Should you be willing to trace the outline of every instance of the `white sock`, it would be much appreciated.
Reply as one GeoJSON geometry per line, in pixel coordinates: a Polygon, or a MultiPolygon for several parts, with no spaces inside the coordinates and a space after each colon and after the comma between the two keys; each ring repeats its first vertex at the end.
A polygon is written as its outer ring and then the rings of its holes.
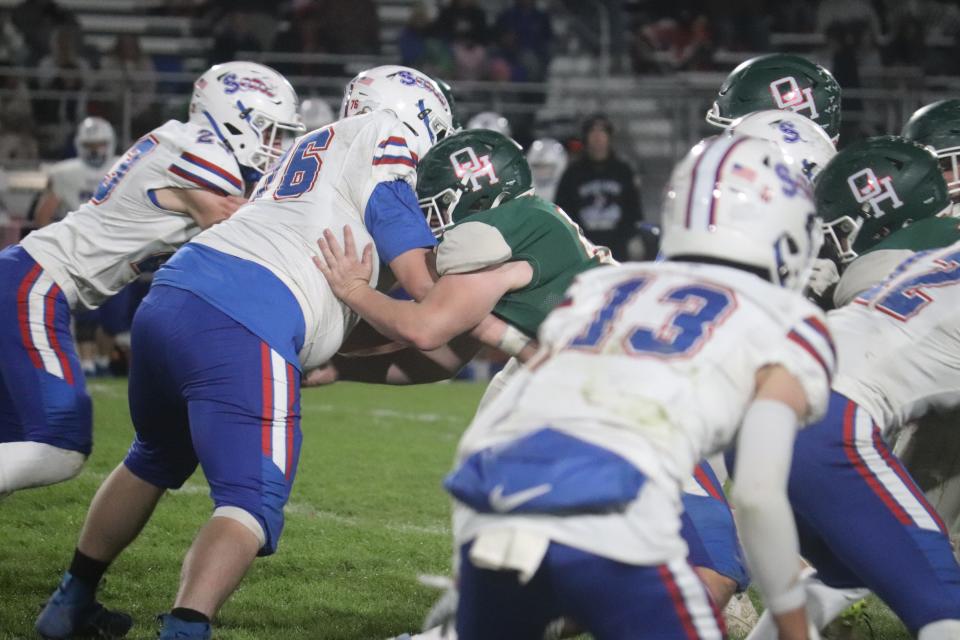
{"type": "Polygon", "coordinates": [[[26,488],[45,486],[68,480],[78,474],[87,456],[79,452],[63,449],[48,444],[26,441],[20,442],[0,443],[0,495],[26,488]]]}
{"type": "Polygon", "coordinates": [[[921,628],[918,635],[918,640],[954,640],[960,637],[960,620],[950,619],[948,620],[942,620],[928,624],[921,628]]]}
{"type": "MultiPolygon", "coordinates": [[[[818,630],[822,629],[851,605],[864,598],[870,593],[868,589],[836,589],[823,584],[814,574],[804,578],[807,601],[807,613],[810,624],[818,630]]],[[[745,640],[777,640],[778,636],[777,628],[772,616],[769,611],[764,611],[758,623],[745,640]]]]}

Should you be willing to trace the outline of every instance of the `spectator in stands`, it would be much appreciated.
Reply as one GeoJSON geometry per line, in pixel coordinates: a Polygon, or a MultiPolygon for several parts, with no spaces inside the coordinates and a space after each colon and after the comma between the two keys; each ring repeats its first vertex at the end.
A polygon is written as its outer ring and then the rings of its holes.
{"type": "Polygon", "coordinates": [[[118,35],[111,52],[101,60],[101,69],[110,75],[106,80],[105,90],[116,92],[117,98],[112,106],[109,120],[118,123],[123,115],[124,94],[129,94],[130,115],[132,120],[132,133],[135,137],[155,127],[158,119],[156,104],[156,76],[153,60],[141,50],[139,36],[129,33],[118,35]]]}
{"type": "Polygon", "coordinates": [[[28,62],[30,53],[25,39],[13,22],[11,15],[8,11],[2,11],[0,15],[0,63],[12,66],[20,66],[28,62]]]}
{"type": "Polygon", "coordinates": [[[536,0],[515,0],[513,6],[502,11],[495,20],[494,34],[511,34],[522,64],[529,79],[540,80],[545,79],[551,51],[552,27],[548,15],[536,6],[536,0]]]}
{"type": "Polygon", "coordinates": [[[455,78],[462,80],[475,80],[484,78],[487,63],[486,46],[489,37],[486,12],[475,4],[475,0],[450,0],[449,4],[441,9],[431,28],[434,35],[448,43],[452,50],[456,67],[455,78]]]}
{"type": "Polygon", "coordinates": [[[12,21],[19,31],[26,39],[32,61],[40,60],[49,52],[54,31],[63,26],[78,25],[77,17],[70,11],[58,5],[55,0],[24,0],[12,10],[12,21]]]}
{"type": "Polygon", "coordinates": [[[237,59],[237,53],[243,51],[258,52],[262,50],[261,43],[254,30],[255,21],[254,14],[243,9],[227,11],[220,21],[215,33],[215,37],[208,61],[210,65],[225,62],[237,59]]]}
{"type": "MultiPolygon", "coordinates": [[[[291,26],[289,32],[278,32],[272,48],[273,51],[308,54],[327,55],[337,53],[336,46],[337,38],[329,29],[325,14],[320,3],[311,1],[295,3],[289,21],[291,26]]],[[[326,62],[297,62],[279,63],[273,66],[286,76],[335,76],[344,75],[343,65],[326,62]]]]}
{"type": "Polygon", "coordinates": [[[34,133],[34,124],[31,110],[30,93],[25,80],[12,75],[4,74],[4,69],[0,68],[0,166],[9,168],[13,166],[35,164],[38,160],[38,146],[34,133]]]}
{"type": "Polygon", "coordinates": [[[325,0],[321,5],[328,32],[335,40],[334,50],[341,54],[362,54],[377,55],[380,51],[380,27],[377,7],[373,0],[325,0]]]}
{"type": "Polygon", "coordinates": [[[76,122],[80,121],[86,115],[89,72],[92,65],[80,53],[81,30],[75,25],[63,25],[54,30],[51,40],[51,52],[38,63],[38,90],[54,92],[57,94],[35,100],[34,113],[41,127],[42,140],[41,146],[45,156],[47,151],[54,153],[61,151],[76,122]]]}
{"type": "Polygon", "coordinates": [[[469,40],[481,45],[486,43],[488,38],[487,16],[483,9],[477,6],[474,0],[450,0],[449,4],[441,9],[433,25],[434,33],[439,37],[450,41],[469,40]]]}
{"type": "Polygon", "coordinates": [[[597,244],[609,247],[615,259],[626,259],[628,242],[636,234],[643,217],[635,173],[628,164],[616,156],[612,147],[613,124],[604,114],[595,114],[585,120],[582,129],[585,152],[567,167],[557,188],[556,203],[581,226],[587,238],[597,244]]]}
{"type": "Polygon", "coordinates": [[[453,62],[452,53],[448,45],[443,41],[435,36],[432,30],[428,11],[426,5],[422,2],[417,2],[412,5],[408,19],[398,37],[398,45],[401,57],[401,64],[419,69],[429,74],[444,77],[453,77],[453,62]]]}
{"type": "Polygon", "coordinates": [[[924,67],[927,59],[927,50],[925,29],[922,21],[919,17],[912,15],[904,15],[894,22],[893,32],[890,40],[883,52],[884,65],[896,66],[900,65],[909,66],[924,67]]]}

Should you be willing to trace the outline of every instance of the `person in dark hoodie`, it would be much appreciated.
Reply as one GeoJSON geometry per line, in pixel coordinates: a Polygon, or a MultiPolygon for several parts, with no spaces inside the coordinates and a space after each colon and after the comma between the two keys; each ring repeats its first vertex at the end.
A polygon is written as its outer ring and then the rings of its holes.
{"type": "Polygon", "coordinates": [[[582,129],[584,152],[580,158],[570,164],[561,178],[554,201],[583,229],[585,236],[596,244],[608,247],[618,260],[627,260],[627,245],[643,217],[633,169],[613,152],[612,145],[613,124],[604,114],[595,114],[585,119],[582,129]]]}

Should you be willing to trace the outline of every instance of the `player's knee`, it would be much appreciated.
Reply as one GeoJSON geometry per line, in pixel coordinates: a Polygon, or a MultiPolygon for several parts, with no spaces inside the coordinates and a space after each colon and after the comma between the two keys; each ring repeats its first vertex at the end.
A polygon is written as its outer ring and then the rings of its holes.
{"type": "Polygon", "coordinates": [[[952,619],[948,620],[942,620],[932,623],[926,625],[919,630],[918,636],[918,640],[948,640],[960,638],[960,620],[952,619]]]}
{"type": "Polygon", "coordinates": [[[212,517],[223,517],[232,519],[243,525],[256,536],[260,544],[259,556],[275,554],[284,523],[282,508],[278,511],[264,505],[259,508],[250,508],[227,504],[217,505],[212,517]]]}
{"type": "Polygon", "coordinates": [[[7,493],[21,489],[45,486],[69,480],[78,474],[86,459],[86,455],[80,452],[57,447],[44,443],[23,441],[0,444],[0,494],[7,493]]]}

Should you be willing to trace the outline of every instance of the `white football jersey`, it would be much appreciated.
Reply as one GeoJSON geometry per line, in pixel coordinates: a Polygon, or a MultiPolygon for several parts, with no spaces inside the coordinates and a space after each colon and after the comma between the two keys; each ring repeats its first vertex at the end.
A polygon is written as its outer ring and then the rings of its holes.
{"type": "Polygon", "coordinates": [[[50,190],[60,200],[61,206],[54,219],[60,220],[69,212],[77,209],[91,198],[99,185],[108,169],[116,162],[117,157],[111,157],[103,166],[95,168],[88,165],[79,158],[72,158],[58,162],[44,169],[48,177],[50,190]]]}
{"type": "Polygon", "coordinates": [[[96,308],[145,270],[151,270],[199,232],[199,228],[189,215],[159,208],[153,192],[162,188],[207,189],[222,195],[242,196],[244,192],[240,169],[232,153],[218,141],[213,132],[191,123],[169,121],[139,140],[117,161],[103,178],[90,199],[60,221],[33,232],[22,241],[22,246],[53,278],[63,291],[71,307],[96,308]]]}
{"type": "MultiPolygon", "coordinates": [[[[350,224],[358,249],[374,240],[366,227],[365,214],[371,195],[379,183],[403,180],[415,189],[417,155],[408,148],[405,140],[406,128],[391,111],[378,111],[344,119],[298,138],[273,172],[265,176],[255,190],[253,198],[228,220],[207,230],[196,238],[195,242],[265,267],[290,289],[302,309],[305,327],[304,344],[299,355],[302,367],[311,368],[327,362],[341,345],[345,336],[358,318],[333,295],[325,279],[311,259],[319,254],[317,241],[328,227],[342,239],[342,226],[350,224]]],[[[374,280],[379,270],[380,258],[374,251],[374,280]]]]}
{"type": "Polygon", "coordinates": [[[931,409],[946,410],[960,405],[960,292],[960,242],[946,248],[917,253],[903,262],[882,282],[859,295],[849,304],[828,314],[828,326],[838,342],[839,363],[834,388],[864,408],[884,431],[921,416],[931,409]]]}
{"type": "MultiPolygon", "coordinates": [[[[805,391],[810,410],[807,422],[818,420],[826,410],[835,358],[822,312],[797,293],[773,285],[738,269],[704,264],[660,262],[597,268],[579,275],[568,292],[568,299],[549,315],[539,331],[541,350],[528,367],[513,377],[501,394],[483,408],[461,441],[458,455],[461,460],[480,450],[518,438],[547,426],[618,453],[645,474],[648,484],[620,518],[590,514],[556,518],[510,513],[510,526],[545,535],[552,540],[624,562],[639,564],[657,563],[686,553],[679,533],[680,493],[698,462],[732,443],[754,394],[757,371],[768,365],[781,365],[794,375],[805,391]]],[[[468,541],[487,527],[503,526],[502,516],[480,514],[458,504],[453,522],[458,541],[468,541]]]]}

